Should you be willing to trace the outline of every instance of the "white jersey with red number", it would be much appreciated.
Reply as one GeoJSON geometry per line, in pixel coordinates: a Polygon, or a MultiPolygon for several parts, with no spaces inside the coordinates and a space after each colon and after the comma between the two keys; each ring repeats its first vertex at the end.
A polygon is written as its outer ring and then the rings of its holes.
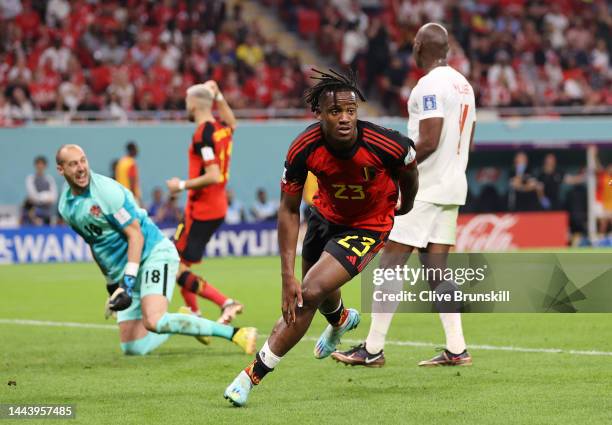
{"type": "Polygon", "coordinates": [[[437,117],[444,118],[439,144],[436,150],[418,166],[419,176],[419,189],[415,200],[444,205],[464,205],[467,194],[466,170],[469,152],[470,137],[476,117],[474,90],[464,76],[450,66],[441,66],[433,69],[420,79],[410,95],[408,102],[408,135],[416,144],[418,153],[419,139],[419,121],[437,117]]]}

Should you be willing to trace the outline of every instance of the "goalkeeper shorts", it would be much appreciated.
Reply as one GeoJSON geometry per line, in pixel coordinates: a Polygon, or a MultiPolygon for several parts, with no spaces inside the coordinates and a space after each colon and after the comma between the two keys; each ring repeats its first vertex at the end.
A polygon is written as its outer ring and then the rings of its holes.
{"type": "Polygon", "coordinates": [[[173,243],[168,239],[164,237],[155,247],[141,266],[138,273],[137,280],[132,296],[132,303],[128,309],[117,312],[117,322],[142,319],[141,303],[141,299],[148,295],[162,295],[166,297],[169,303],[172,299],[179,262],[179,256],[173,243]]]}

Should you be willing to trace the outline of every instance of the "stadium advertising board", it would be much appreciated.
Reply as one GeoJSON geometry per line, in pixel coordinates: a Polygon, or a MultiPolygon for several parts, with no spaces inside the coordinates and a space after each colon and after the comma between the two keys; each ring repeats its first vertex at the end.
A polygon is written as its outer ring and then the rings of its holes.
{"type": "Polygon", "coordinates": [[[461,252],[492,251],[505,251],[523,248],[552,247],[567,247],[568,221],[568,216],[566,212],[532,212],[527,213],[475,214],[463,214],[459,216],[456,241],[456,251],[461,252]]]}
{"type": "MultiPolygon", "coordinates": [[[[458,220],[457,251],[470,252],[486,250],[493,251],[506,251],[520,248],[551,247],[564,247],[567,242],[568,218],[565,212],[549,212],[543,213],[469,214],[460,215],[458,220]],[[546,232],[541,232],[541,228],[546,228],[546,232]]],[[[80,236],[67,227],[25,227],[10,229],[0,229],[0,264],[63,262],[75,262],[92,261],[90,250],[80,236]]],[[[206,248],[206,257],[243,256],[265,256],[278,254],[276,222],[263,222],[234,225],[223,225],[211,239],[206,248]]],[[[171,237],[175,229],[165,229],[164,233],[171,237]]]]}
{"type": "MultiPolygon", "coordinates": [[[[0,264],[38,263],[61,262],[75,262],[92,261],[91,253],[85,241],[77,234],[67,227],[58,226],[56,227],[24,227],[12,229],[0,229],[0,264]]],[[[236,225],[223,225],[211,239],[207,246],[206,256],[210,257],[227,256],[257,256],[278,255],[278,250],[276,226],[276,222],[264,222],[236,225]]],[[[174,229],[165,229],[164,234],[173,235],[174,229]]]]}

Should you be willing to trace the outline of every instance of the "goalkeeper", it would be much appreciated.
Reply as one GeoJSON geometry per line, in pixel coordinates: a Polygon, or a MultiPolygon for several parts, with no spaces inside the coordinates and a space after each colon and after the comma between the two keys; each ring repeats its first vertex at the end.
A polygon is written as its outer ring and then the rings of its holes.
{"type": "Polygon", "coordinates": [[[95,260],[107,280],[107,289],[110,295],[106,305],[107,315],[116,310],[122,351],[129,355],[145,355],[161,345],[173,334],[196,336],[216,336],[232,341],[250,355],[256,350],[256,328],[236,328],[191,315],[167,312],[172,297],[179,258],[173,243],[164,236],[143,210],[138,207],[131,192],[110,178],[91,172],[85,152],[78,145],[64,145],[56,153],[57,172],[65,178],[67,185],[62,191],[59,203],[59,212],[64,219],[90,246],[95,260]]]}

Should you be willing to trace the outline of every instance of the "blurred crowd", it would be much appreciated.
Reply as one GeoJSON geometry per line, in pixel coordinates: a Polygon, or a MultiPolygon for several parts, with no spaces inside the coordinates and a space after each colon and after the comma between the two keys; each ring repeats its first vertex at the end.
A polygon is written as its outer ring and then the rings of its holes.
{"type": "Polygon", "coordinates": [[[605,0],[458,0],[260,0],[275,7],[288,27],[315,41],[321,53],[335,57],[343,64],[358,70],[368,95],[378,98],[393,114],[406,114],[405,105],[411,90],[422,75],[411,58],[413,38],[421,24],[432,21],[443,23],[451,35],[448,63],[464,74],[475,87],[478,106],[501,107],[596,105],[612,105],[612,70],[609,63],[612,50],[612,4],[605,0]]]}
{"type": "Polygon", "coordinates": [[[1,0],[0,5],[0,126],[31,120],[36,111],[99,111],[106,119],[123,119],[132,111],[184,110],[185,89],[190,85],[210,79],[218,81],[226,98],[234,108],[304,108],[300,98],[306,83],[299,60],[280,51],[275,40],[268,40],[262,35],[257,22],[245,22],[240,4],[229,10],[224,0],[147,0],[1,0]]]}
{"type": "MultiPolygon", "coordinates": [[[[225,0],[147,0],[1,0],[0,5],[0,126],[30,120],[37,111],[91,111],[109,119],[124,119],[131,111],[183,110],[185,87],[212,78],[219,82],[226,97],[236,109],[305,108],[300,97],[308,83],[300,60],[281,52],[276,41],[264,38],[257,22],[246,22],[239,3],[230,9],[225,0]]],[[[380,100],[390,114],[406,114],[404,104],[421,74],[411,58],[412,42],[417,29],[427,21],[443,22],[452,34],[449,63],[468,77],[476,89],[478,105],[494,107],[531,106],[612,105],[612,74],[610,63],[612,44],[612,20],[609,1],[561,0],[552,2],[541,0],[329,0],[260,0],[277,8],[282,21],[305,37],[312,38],[322,53],[358,70],[367,94],[380,100]]]]}

